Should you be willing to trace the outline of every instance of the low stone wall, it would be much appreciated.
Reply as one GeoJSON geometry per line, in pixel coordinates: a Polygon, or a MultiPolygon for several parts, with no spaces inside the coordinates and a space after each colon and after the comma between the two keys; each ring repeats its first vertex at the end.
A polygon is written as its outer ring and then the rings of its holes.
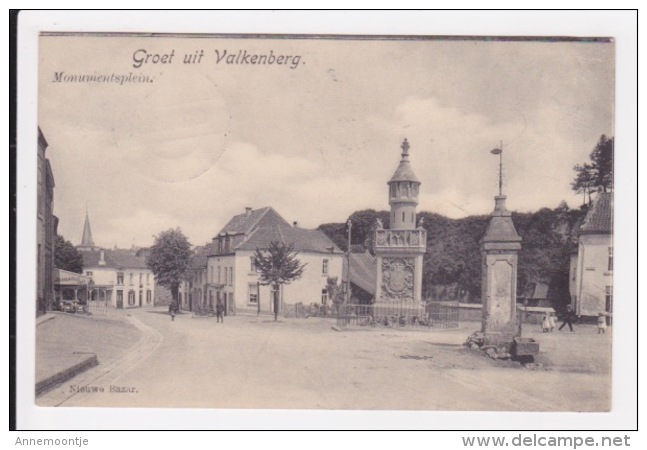
{"type": "Polygon", "coordinates": [[[459,303],[459,322],[480,322],[482,319],[482,304],[464,303],[459,303]]]}

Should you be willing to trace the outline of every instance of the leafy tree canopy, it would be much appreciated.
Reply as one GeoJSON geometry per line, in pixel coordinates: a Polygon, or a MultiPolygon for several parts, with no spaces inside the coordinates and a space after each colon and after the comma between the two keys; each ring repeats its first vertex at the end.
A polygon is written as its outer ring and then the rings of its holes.
{"type": "Polygon", "coordinates": [[[191,246],[186,237],[182,232],[180,228],[166,230],[162,232],[155,237],[155,243],[150,249],[150,253],[146,262],[148,267],[154,274],[157,282],[161,285],[170,289],[174,300],[177,300],[178,289],[181,282],[185,280],[190,268],[191,246]]]}
{"type": "Polygon", "coordinates": [[[272,285],[276,287],[289,283],[301,277],[306,264],[302,264],[298,258],[297,260],[298,253],[293,251],[293,245],[276,242],[271,242],[268,250],[256,250],[254,256],[254,265],[260,276],[260,283],[264,285],[272,285]]]}
{"type": "Polygon", "coordinates": [[[79,273],[83,273],[83,259],[81,253],[75,248],[71,242],[67,241],[61,235],[56,235],[54,246],[54,254],[55,262],[54,264],[56,268],[72,272],[79,273]]]}
{"type": "Polygon", "coordinates": [[[571,185],[572,189],[576,192],[582,194],[585,198],[588,197],[588,203],[591,204],[591,193],[596,191],[601,192],[607,192],[613,189],[613,170],[614,148],[614,138],[602,135],[597,144],[590,154],[590,163],[577,164],[573,167],[576,175],[571,185]]]}

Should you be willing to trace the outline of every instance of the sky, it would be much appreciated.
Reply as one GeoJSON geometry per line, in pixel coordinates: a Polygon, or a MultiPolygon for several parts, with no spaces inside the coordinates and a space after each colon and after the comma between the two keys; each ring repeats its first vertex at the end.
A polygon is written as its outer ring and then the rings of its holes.
{"type": "Polygon", "coordinates": [[[245,208],[271,206],[287,220],[312,229],[323,223],[344,222],[356,209],[389,209],[386,183],[397,167],[404,137],[410,142],[410,160],[421,184],[419,209],[456,218],[491,212],[498,189],[498,159],[489,152],[503,142],[503,188],[509,210],[528,211],[557,206],[562,200],[576,208],[583,200],[570,189],[575,164],[585,162],[602,134],[614,136],[614,45],[610,43],[575,42],[523,42],[420,40],[281,39],[238,39],[219,37],[66,36],[45,34],[39,40],[39,125],[50,146],[47,151],[56,181],[54,213],[59,217],[59,234],[79,245],[87,206],[95,244],[107,247],[148,246],[163,229],[180,227],[195,246],[209,242],[233,215],[243,213],[245,208]],[[70,75],[132,75],[147,80],[142,83],[85,83],[65,81],[70,75]],[[289,64],[250,64],[252,55],[290,56],[289,64]],[[246,52],[248,58],[227,64],[227,56],[246,52]],[[202,53],[201,60],[184,64],[184,56],[202,53]],[[134,68],[144,54],[150,54],[149,61],[134,68]]]}

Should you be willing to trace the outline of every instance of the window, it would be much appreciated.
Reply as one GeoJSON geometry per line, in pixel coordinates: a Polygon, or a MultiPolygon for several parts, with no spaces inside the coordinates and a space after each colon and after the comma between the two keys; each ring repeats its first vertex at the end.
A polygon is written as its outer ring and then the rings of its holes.
{"type": "Polygon", "coordinates": [[[402,221],[404,224],[405,220],[405,212],[402,212],[402,221]]]}
{"type": "Polygon", "coordinates": [[[123,285],[124,283],[124,273],[122,272],[118,272],[117,275],[117,285],[123,285]]]}
{"type": "Polygon", "coordinates": [[[131,272],[129,275],[130,286],[131,285],[133,285],[133,280],[134,274],[131,272]]]}
{"type": "Polygon", "coordinates": [[[219,285],[221,282],[221,268],[219,265],[217,268],[217,279],[219,285]]]}
{"type": "Polygon", "coordinates": [[[327,304],[328,296],[327,289],[323,288],[325,289],[322,289],[321,298],[321,302],[324,306],[325,305],[327,304]]]}
{"type": "Polygon", "coordinates": [[[147,273],[146,276],[146,284],[149,284],[150,280],[150,273],[147,273]]]}
{"type": "Polygon", "coordinates": [[[214,280],[214,269],[212,265],[210,268],[210,282],[213,282],[214,280]]]}
{"type": "Polygon", "coordinates": [[[327,259],[323,259],[322,262],[322,276],[327,276],[328,274],[328,266],[329,260],[327,259]]]}
{"type": "Polygon", "coordinates": [[[128,305],[134,305],[135,303],[135,294],[134,290],[130,290],[128,294],[128,305]]]}
{"type": "Polygon", "coordinates": [[[414,213],[411,213],[411,222],[414,223],[415,223],[415,220],[414,213]]]}
{"type": "Polygon", "coordinates": [[[613,312],[613,293],[612,286],[606,286],[605,292],[606,290],[605,301],[605,306],[606,312],[611,313],[613,312]]]}
{"type": "Polygon", "coordinates": [[[252,304],[257,304],[258,302],[258,285],[256,284],[249,284],[249,303],[252,304]]]}
{"type": "Polygon", "coordinates": [[[608,271],[612,271],[613,269],[613,247],[609,247],[608,250],[608,271]]]}
{"type": "Polygon", "coordinates": [[[117,293],[117,304],[120,309],[123,305],[123,292],[122,290],[118,290],[117,293]]]}
{"type": "Polygon", "coordinates": [[[152,299],[152,294],[151,290],[147,290],[146,293],[146,303],[149,304],[151,303],[152,299]]]}
{"type": "Polygon", "coordinates": [[[254,272],[256,271],[255,262],[255,257],[250,257],[250,272],[254,272]]]}
{"type": "Polygon", "coordinates": [[[93,276],[93,272],[91,271],[86,271],[86,275],[89,276],[93,276]]]}
{"type": "Polygon", "coordinates": [[[391,184],[390,187],[390,194],[391,198],[397,197],[396,196],[396,191],[395,184],[391,184]]]}
{"type": "Polygon", "coordinates": [[[143,279],[143,273],[140,272],[139,275],[139,284],[142,285],[143,279]]]}

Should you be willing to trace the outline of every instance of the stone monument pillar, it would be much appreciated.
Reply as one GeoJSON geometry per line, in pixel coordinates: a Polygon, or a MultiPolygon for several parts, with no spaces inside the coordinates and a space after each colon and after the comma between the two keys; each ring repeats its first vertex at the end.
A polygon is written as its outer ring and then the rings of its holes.
{"type": "Polygon", "coordinates": [[[518,253],[521,248],[521,238],[517,233],[511,218],[511,212],[507,210],[505,204],[506,196],[500,195],[495,197],[495,208],[493,212],[485,235],[481,240],[482,262],[482,331],[485,343],[495,345],[512,342],[517,331],[516,316],[517,271],[518,253]]]}
{"type": "Polygon", "coordinates": [[[375,306],[414,308],[421,307],[422,274],[423,257],[426,251],[426,231],[416,220],[416,208],[418,200],[420,182],[414,173],[409,160],[409,143],[405,138],[401,146],[402,151],[400,164],[389,182],[389,203],[391,207],[390,229],[385,229],[378,220],[374,246],[377,262],[377,280],[375,306]]]}

